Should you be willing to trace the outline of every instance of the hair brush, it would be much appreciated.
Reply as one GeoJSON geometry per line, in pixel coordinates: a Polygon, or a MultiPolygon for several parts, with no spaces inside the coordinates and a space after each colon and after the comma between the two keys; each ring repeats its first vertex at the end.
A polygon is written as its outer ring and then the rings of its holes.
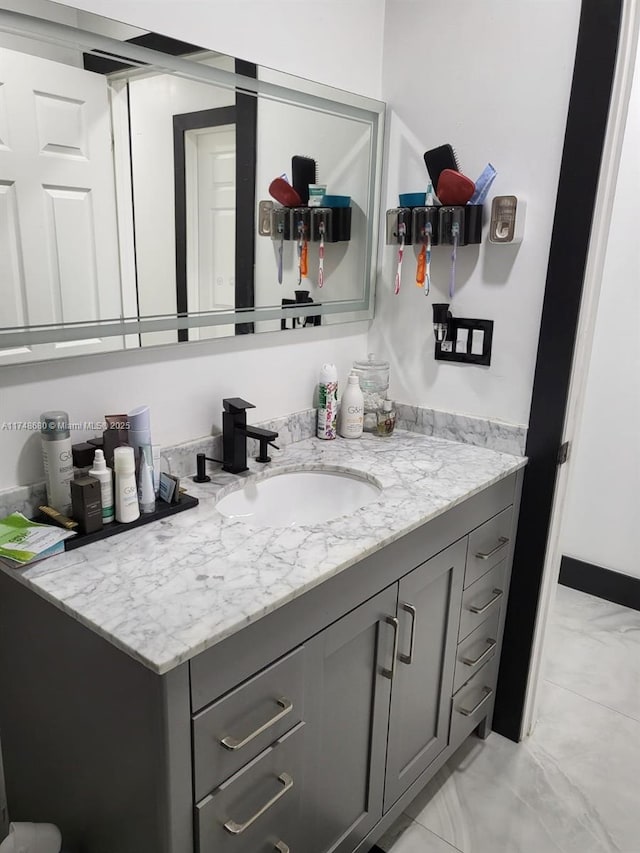
{"type": "Polygon", "coordinates": [[[426,167],[434,189],[437,188],[440,176],[443,171],[448,169],[459,172],[460,169],[454,148],[449,144],[445,144],[425,152],[423,156],[426,167]]]}

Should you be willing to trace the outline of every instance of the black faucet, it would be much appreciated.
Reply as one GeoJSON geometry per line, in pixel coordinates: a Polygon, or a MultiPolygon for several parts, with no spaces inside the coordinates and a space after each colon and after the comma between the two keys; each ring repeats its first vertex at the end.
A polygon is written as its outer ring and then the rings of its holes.
{"type": "Polygon", "coordinates": [[[267,451],[268,446],[279,449],[273,442],[278,436],[278,432],[246,425],[246,410],[256,406],[240,398],[223,399],[223,470],[232,473],[240,473],[247,470],[247,451],[246,438],[250,437],[258,440],[260,444],[259,455],[255,458],[259,462],[266,463],[270,461],[267,451]]]}

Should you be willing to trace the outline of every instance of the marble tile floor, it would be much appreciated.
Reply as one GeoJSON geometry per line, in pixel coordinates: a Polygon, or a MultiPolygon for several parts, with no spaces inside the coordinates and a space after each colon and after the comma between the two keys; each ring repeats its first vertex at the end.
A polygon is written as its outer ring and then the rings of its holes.
{"type": "Polygon", "coordinates": [[[449,764],[445,765],[378,844],[388,853],[640,853],[640,613],[559,585],[547,645],[543,692],[537,725],[531,737],[518,745],[494,733],[484,742],[471,737],[449,764]]]}

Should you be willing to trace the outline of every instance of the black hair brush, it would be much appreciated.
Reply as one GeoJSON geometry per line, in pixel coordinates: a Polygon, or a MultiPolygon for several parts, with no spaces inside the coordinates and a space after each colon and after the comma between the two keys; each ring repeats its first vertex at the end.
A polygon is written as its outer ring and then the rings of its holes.
{"type": "Polygon", "coordinates": [[[303,205],[307,205],[309,200],[309,184],[313,184],[317,183],[317,164],[315,160],[309,157],[298,155],[292,156],[292,185],[300,197],[303,205]]]}
{"type": "Polygon", "coordinates": [[[428,151],[424,152],[424,160],[434,191],[436,190],[441,172],[447,169],[459,172],[460,169],[455,151],[450,144],[445,144],[428,151]]]}

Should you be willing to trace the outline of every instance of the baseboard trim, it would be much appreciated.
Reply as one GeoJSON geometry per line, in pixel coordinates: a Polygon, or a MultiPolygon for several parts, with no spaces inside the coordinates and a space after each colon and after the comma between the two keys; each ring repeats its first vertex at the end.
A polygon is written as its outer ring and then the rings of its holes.
{"type": "Polygon", "coordinates": [[[636,610],[640,610],[640,579],[617,572],[570,557],[563,556],[560,569],[559,582],[563,585],[636,610]]]}

